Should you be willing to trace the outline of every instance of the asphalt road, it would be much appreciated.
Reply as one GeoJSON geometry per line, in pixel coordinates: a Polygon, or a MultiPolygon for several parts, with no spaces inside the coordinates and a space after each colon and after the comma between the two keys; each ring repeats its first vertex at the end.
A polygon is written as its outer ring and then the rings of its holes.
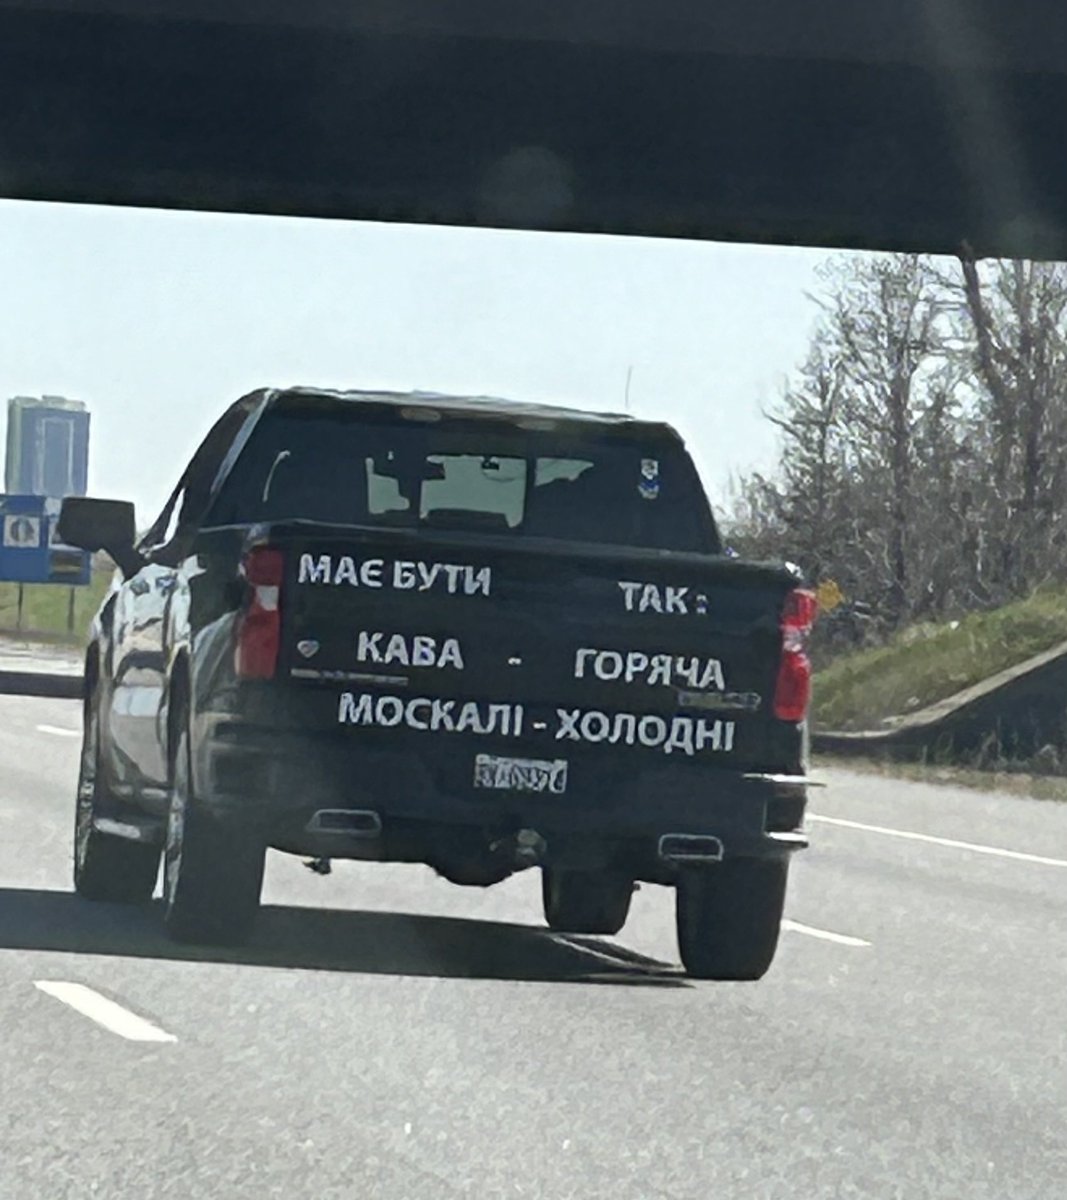
{"type": "Polygon", "coordinates": [[[813,804],[813,848],[794,865],[782,950],[761,984],[689,984],[677,969],[670,893],[646,886],[620,939],[559,939],[542,930],[533,873],[486,892],[455,889],[423,869],[341,865],[325,879],[278,855],[269,862],[264,923],[251,949],[203,958],[163,941],[155,912],[85,905],[68,890],[78,708],[74,702],[0,697],[0,1198],[18,1200],[81,1198],[407,1197],[686,1198],[942,1197],[961,1200],[1062,1196],[1067,1174],[1067,807],[834,773],[813,804]]]}

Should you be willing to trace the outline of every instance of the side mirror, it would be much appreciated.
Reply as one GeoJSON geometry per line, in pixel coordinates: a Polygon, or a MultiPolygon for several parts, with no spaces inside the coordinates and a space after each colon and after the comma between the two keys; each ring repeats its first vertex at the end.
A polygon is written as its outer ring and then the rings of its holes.
{"type": "Polygon", "coordinates": [[[128,502],[81,497],[68,497],[63,500],[56,531],[59,542],[91,552],[106,551],[126,577],[134,573],[143,565],[135,549],[136,533],[134,504],[128,502]]]}

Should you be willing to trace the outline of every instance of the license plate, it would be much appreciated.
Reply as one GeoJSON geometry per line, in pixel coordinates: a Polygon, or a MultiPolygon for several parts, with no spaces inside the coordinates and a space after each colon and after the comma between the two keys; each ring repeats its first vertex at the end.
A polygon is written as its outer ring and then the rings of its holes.
{"type": "Polygon", "coordinates": [[[561,794],[566,790],[568,767],[567,760],[542,760],[515,758],[481,754],[475,757],[474,788],[525,792],[561,794]]]}

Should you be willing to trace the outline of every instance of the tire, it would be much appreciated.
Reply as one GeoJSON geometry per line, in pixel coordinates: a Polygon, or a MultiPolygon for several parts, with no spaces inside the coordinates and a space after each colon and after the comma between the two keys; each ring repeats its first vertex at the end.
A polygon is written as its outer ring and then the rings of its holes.
{"type": "Polygon", "coordinates": [[[786,889],[788,862],[780,860],[729,859],[713,867],[685,872],[676,885],[677,934],[681,959],[690,977],[709,980],[759,980],[772,964],[778,943],[786,889]]]}
{"type": "Polygon", "coordinates": [[[76,798],[73,877],[75,893],[88,900],[128,904],[146,903],[151,899],[159,871],[160,849],[158,845],[135,841],[103,833],[93,825],[97,817],[114,815],[115,803],[108,785],[101,744],[101,725],[97,697],[91,695],[86,702],[83,723],[83,741],[76,798]]]}
{"type": "Polygon", "coordinates": [[[607,872],[544,869],[542,873],[542,897],[545,920],[552,930],[559,932],[607,935],[617,934],[624,926],[629,912],[633,891],[633,882],[629,877],[607,872]]]}
{"type": "Polygon", "coordinates": [[[205,945],[239,945],[251,937],[259,907],[265,860],[265,846],[245,831],[234,829],[208,815],[198,803],[193,789],[188,733],[181,733],[172,770],[171,798],[164,855],[164,926],[173,941],[205,945]]]}

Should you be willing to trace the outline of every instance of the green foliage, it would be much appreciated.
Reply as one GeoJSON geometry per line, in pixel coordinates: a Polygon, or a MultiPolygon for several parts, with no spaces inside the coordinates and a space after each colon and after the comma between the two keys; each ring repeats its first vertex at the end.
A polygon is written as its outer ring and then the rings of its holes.
{"type": "Polygon", "coordinates": [[[814,702],[815,722],[821,729],[874,729],[886,717],[905,714],[946,698],[1067,639],[1067,588],[1045,587],[1025,599],[994,610],[973,613],[956,622],[917,625],[902,629],[887,645],[841,656],[816,675],[814,702]]]}

